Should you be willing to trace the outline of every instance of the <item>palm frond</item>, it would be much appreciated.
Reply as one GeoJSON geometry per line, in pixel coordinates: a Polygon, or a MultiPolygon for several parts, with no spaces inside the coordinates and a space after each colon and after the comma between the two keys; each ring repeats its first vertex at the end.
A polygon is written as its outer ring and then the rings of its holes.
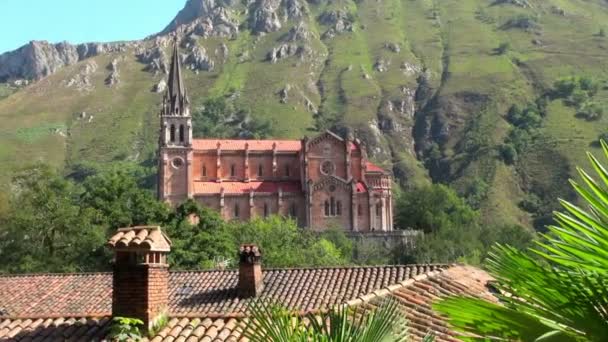
{"type": "Polygon", "coordinates": [[[251,305],[250,309],[251,317],[242,334],[253,342],[259,341],[288,342],[360,342],[405,341],[406,337],[403,318],[397,304],[394,300],[385,300],[375,309],[370,309],[358,307],[352,308],[345,306],[339,306],[325,313],[310,314],[303,318],[279,305],[271,303],[258,302],[251,305]]]}

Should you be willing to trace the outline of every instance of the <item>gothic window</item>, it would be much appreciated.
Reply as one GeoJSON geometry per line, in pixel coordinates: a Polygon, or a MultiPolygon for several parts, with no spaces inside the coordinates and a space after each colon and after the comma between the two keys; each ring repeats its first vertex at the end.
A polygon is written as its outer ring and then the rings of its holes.
{"type": "Polygon", "coordinates": [[[233,163],[230,168],[230,175],[231,177],[235,177],[235,166],[233,163]]]}
{"type": "Polygon", "coordinates": [[[234,209],[234,217],[237,218],[239,217],[239,208],[238,204],[235,204],[234,209]]]}
{"type": "Polygon", "coordinates": [[[325,216],[330,216],[330,204],[328,200],[325,200],[324,205],[324,210],[325,216]]]}
{"type": "Polygon", "coordinates": [[[379,203],[377,204],[376,205],[376,214],[377,216],[381,216],[381,209],[382,211],[381,204],[379,203]]]}
{"type": "Polygon", "coordinates": [[[357,207],[357,212],[358,216],[362,216],[362,206],[359,204],[357,207]]]}
{"type": "Polygon", "coordinates": [[[334,197],[332,196],[330,199],[330,212],[331,216],[335,216],[336,214],[336,205],[334,197]]]}
{"type": "Polygon", "coordinates": [[[181,125],[179,127],[179,140],[180,142],[184,142],[184,127],[185,126],[181,125]]]}
{"type": "Polygon", "coordinates": [[[263,211],[263,215],[265,218],[268,217],[269,213],[268,203],[264,203],[263,211]]]}
{"type": "Polygon", "coordinates": [[[285,167],[285,173],[286,177],[290,177],[290,168],[288,164],[286,164],[285,167]]]}
{"type": "Polygon", "coordinates": [[[262,177],[263,175],[263,166],[264,165],[260,164],[258,166],[258,177],[262,177]]]}
{"type": "Polygon", "coordinates": [[[202,176],[205,177],[207,176],[207,170],[205,165],[203,165],[202,172],[202,176]]]}
{"type": "Polygon", "coordinates": [[[170,140],[171,142],[175,142],[175,126],[172,124],[170,127],[170,140]]]}
{"type": "Polygon", "coordinates": [[[336,206],[336,214],[337,216],[341,216],[342,212],[342,205],[341,201],[337,201],[336,206]]]}

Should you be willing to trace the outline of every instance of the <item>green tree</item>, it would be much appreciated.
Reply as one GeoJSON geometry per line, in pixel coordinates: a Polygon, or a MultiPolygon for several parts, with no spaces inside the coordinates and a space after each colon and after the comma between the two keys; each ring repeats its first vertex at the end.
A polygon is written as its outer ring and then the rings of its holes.
{"type": "Polygon", "coordinates": [[[80,199],[81,206],[90,208],[95,211],[95,222],[106,227],[109,231],[113,231],[117,228],[134,225],[159,224],[167,221],[170,210],[164,203],[158,201],[153,193],[140,187],[135,176],[124,170],[115,168],[104,172],[96,174],[85,179],[83,183],[84,191],[80,199]]]}
{"type": "Polygon", "coordinates": [[[398,227],[402,229],[410,228],[424,231],[426,233],[430,233],[439,231],[444,227],[450,225],[455,225],[462,226],[474,224],[479,214],[464,202],[454,191],[445,185],[437,185],[435,184],[406,192],[397,200],[395,221],[398,227]]]}
{"type": "Polygon", "coordinates": [[[272,267],[325,266],[347,264],[351,256],[344,256],[332,242],[308,230],[300,229],[294,221],[288,218],[273,216],[265,219],[257,218],[247,222],[240,223],[234,222],[230,224],[234,237],[238,244],[245,243],[256,243],[263,251],[263,261],[265,265],[272,267]]]}
{"type": "MultiPolygon", "coordinates": [[[[594,156],[587,154],[599,179],[593,177],[579,167],[578,171],[585,185],[570,181],[587,206],[587,210],[560,199],[564,211],[555,213],[556,226],[548,226],[549,232],[537,246],[525,251],[499,244],[493,250],[487,264],[487,268],[497,281],[496,286],[500,291],[499,297],[503,305],[462,297],[450,298],[437,304],[435,308],[450,317],[450,323],[461,331],[494,338],[525,341],[604,341],[608,335],[608,242],[608,171],[594,156]]],[[[604,154],[608,158],[608,146],[602,139],[601,144],[604,154]]]]}
{"type": "Polygon", "coordinates": [[[217,211],[200,207],[196,202],[189,200],[177,208],[170,222],[165,225],[167,233],[173,242],[172,251],[169,255],[169,264],[176,269],[203,269],[218,268],[218,262],[226,261],[228,267],[230,260],[234,259],[238,247],[228,223],[224,222],[217,211]],[[192,214],[198,216],[199,221],[197,225],[191,224],[188,217],[192,214]]]}
{"type": "Polygon", "coordinates": [[[87,208],[81,208],[78,204],[82,189],[64,178],[47,165],[39,164],[23,170],[14,177],[11,184],[12,196],[9,201],[10,209],[5,219],[5,230],[0,241],[0,258],[2,262],[1,270],[12,272],[50,272],[95,270],[107,266],[108,260],[103,250],[104,235],[103,229],[92,223],[93,211],[87,208]]]}

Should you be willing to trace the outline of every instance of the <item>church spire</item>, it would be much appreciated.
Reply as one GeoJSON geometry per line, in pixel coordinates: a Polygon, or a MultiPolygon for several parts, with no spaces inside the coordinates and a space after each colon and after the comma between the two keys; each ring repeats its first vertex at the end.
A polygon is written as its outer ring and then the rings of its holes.
{"type": "Polygon", "coordinates": [[[174,43],[168,80],[167,89],[165,96],[165,115],[174,115],[189,116],[189,101],[183,81],[181,70],[181,65],[178,48],[178,42],[176,36],[174,43]]]}

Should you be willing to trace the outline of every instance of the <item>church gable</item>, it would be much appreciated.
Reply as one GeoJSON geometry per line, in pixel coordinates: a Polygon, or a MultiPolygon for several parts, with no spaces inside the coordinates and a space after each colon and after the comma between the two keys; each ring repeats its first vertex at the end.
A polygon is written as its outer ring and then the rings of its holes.
{"type": "Polygon", "coordinates": [[[335,154],[339,150],[343,155],[344,149],[344,140],[335,134],[329,131],[327,131],[308,141],[307,145],[307,149],[310,153],[318,155],[330,156],[335,154]]]}

